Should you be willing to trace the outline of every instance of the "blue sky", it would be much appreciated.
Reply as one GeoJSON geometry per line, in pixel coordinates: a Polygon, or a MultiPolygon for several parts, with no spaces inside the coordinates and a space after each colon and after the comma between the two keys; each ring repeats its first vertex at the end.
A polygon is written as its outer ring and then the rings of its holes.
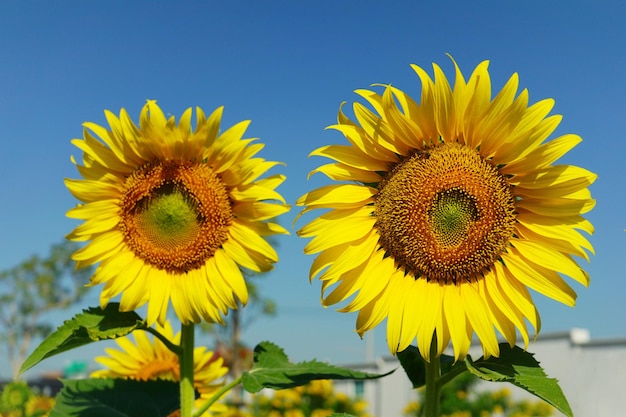
{"type": "MultiPolygon", "coordinates": [[[[44,254],[77,224],[65,217],[65,212],[76,203],[63,184],[63,179],[79,177],[69,158],[79,154],[69,141],[82,135],[82,122],[106,123],[103,110],[126,108],[135,120],[146,99],[156,99],[165,112],[178,116],[188,107],[201,106],[207,113],[224,104],[224,127],[250,118],[249,136],[260,138],[267,145],[261,156],[288,164],[271,171],[285,173],[289,180],[279,189],[291,204],[306,190],[326,183],[322,175],[307,182],[307,173],[323,161],[305,156],[316,147],[344,141],[337,132],[323,130],[335,122],[339,103],[358,99],[353,90],[375,83],[391,83],[418,98],[421,86],[409,65],[414,62],[431,72],[430,64],[437,61],[452,78],[452,65],[445,54],[452,54],[466,75],[483,59],[489,59],[494,88],[500,88],[514,71],[520,74],[520,87],[529,88],[531,103],[550,96],[557,101],[553,113],[565,115],[556,134],[577,133],[585,140],[561,161],[586,167],[600,175],[591,190],[599,204],[588,216],[597,229],[591,240],[597,251],[587,269],[593,278],[588,290],[572,282],[579,295],[577,308],[571,309],[539,295],[534,296],[542,313],[543,333],[584,326],[595,338],[626,337],[623,258],[626,253],[623,180],[626,122],[626,47],[626,6],[623,2],[555,1],[502,2],[424,1],[389,2],[359,1],[283,2],[154,1],[60,2],[0,2],[0,188],[2,192],[2,214],[0,218],[0,269],[9,268],[34,253],[44,254]]],[[[263,293],[278,302],[278,317],[258,320],[243,336],[251,346],[264,339],[274,340],[296,360],[317,358],[334,362],[359,361],[365,358],[365,343],[353,332],[356,315],[339,313],[319,306],[319,283],[308,284],[308,268],[313,258],[302,255],[305,241],[296,237],[294,229],[291,236],[278,239],[280,261],[275,270],[260,281],[263,293]]],[[[375,354],[387,354],[383,325],[374,331],[375,354]]],[[[99,345],[71,355],[84,358],[103,351],[99,345]]],[[[97,304],[97,289],[80,308],[97,304]]],[[[295,209],[281,220],[290,228],[295,209]]]]}

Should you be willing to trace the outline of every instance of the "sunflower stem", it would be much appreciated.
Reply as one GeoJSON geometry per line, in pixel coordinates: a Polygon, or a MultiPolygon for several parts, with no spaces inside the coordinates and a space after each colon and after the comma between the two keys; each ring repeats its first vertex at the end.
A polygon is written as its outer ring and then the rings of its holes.
{"type": "Polygon", "coordinates": [[[211,405],[215,403],[222,396],[236,386],[241,383],[242,377],[240,376],[229,383],[225,385],[212,396],[212,397],[199,407],[193,415],[193,417],[199,417],[209,409],[211,405]]]}
{"type": "Polygon", "coordinates": [[[437,353],[437,339],[435,334],[431,343],[430,352],[430,361],[426,363],[426,373],[425,396],[425,406],[424,404],[425,417],[439,417],[440,393],[441,387],[439,377],[440,379],[440,358],[437,353]]]}
{"type": "Polygon", "coordinates": [[[194,385],[194,323],[189,324],[182,324],[181,335],[181,351],[179,355],[180,373],[180,395],[181,417],[192,417],[195,396],[194,385]]]}
{"type": "Polygon", "coordinates": [[[468,371],[466,365],[462,361],[461,366],[456,366],[454,367],[446,373],[442,374],[439,380],[439,386],[441,390],[444,386],[448,383],[455,378],[463,373],[468,371]]]}

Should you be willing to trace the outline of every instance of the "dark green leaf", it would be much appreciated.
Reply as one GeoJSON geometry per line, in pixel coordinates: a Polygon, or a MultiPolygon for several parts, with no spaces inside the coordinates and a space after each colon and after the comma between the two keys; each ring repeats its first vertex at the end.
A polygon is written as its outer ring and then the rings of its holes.
{"type": "Polygon", "coordinates": [[[425,362],[416,346],[410,346],[406,349],[396,354],[404,370],[412,384],[413,388],[417,389],[425,385],[426,381],[426,373],[425,362]]]}
{"type": "Polygon", "coordinates": [[[50,417],[165,417],[180,408],[179,391],[179,386],[177,382],[160,380],[154,381],[141,381],[118,379],[97,379],[69,380],[63,380],[64,386],[57,396],[54,408],[50,413],[50,417]]]}
{"type": "Polygon", "coordinates": [[[465,361],[469,371],[483,380],[492,381],[505,381],[513,384],[544,400],[566,415],[572,417],[572,412],[566,398],[558,384],[558,380],[548,377],[540,366],[539,362],[534,359],[533,355],[516,346],[512,348],[504,342],[500,347],[500,358],[479,359],[475,362],[468,356],[465,361]]]}
{"type": "Polygon", "coordinates": [[[255,347],[254,354],[254,365],[252,369],[242,375],[242,384],[245,390],[251,393],[256,393],[264,388],[281,389],[290,388],[303,385],[313,380],[324,379],[374,379],[390,374],[372,374],[331,365],[313,360],[294,364],[290,362],[287,356],[281,348],[270,342],[263,342],[255,347]]]}
{"type": "MultiPolygon", "coordinates": [[[[426,381],[426,363],[416,346],[410,346],[402,352],[398,352],[397,356],[410,381],[415,389],[419,388],[425,385],[426,381]]],[[[454,362],[454,357],[443,354],[440,358],[441,371],[443,375],[460,366],[464,367],[464,365],[454,362]]]]}
{"type": "Polygon", "coordinates": [[[67,321],[45,339],[24,362],[20,370],[20,374],[31,368],[44,359],[81,346],[97,341],[125,336],[138,328],[145,328],[141,317],[134,312],[120,312],[118,303],[111,303],[104,310],[97,307],[86,310],[67,321]]]}

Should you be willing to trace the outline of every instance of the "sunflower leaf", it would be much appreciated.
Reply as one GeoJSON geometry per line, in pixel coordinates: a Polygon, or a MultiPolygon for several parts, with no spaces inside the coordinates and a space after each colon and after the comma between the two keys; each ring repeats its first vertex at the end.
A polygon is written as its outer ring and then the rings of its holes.
{"type": "Polygon", "coordinates": [[[492,357],[488,359],[481,358],[475,362],[468,356],[465,361],[468,370],[473,374],[484,380],[500,382],[509,382],[525,390],[552,405],[558,410],[569,417],[573,416],[570,406],[556,379],[548,377],[532,353],[527,352],[517,346],[511,347],[504,342],[500,347],[500,358],[492,357]]]}
{"type": "Polygon", "coordinates": [[[44,359],[99,340],[112,339],[124,336],[139,328],[145,328],[142,318],[134,312],[120,312],[118,303],[111,303],[104,309],[97,307],[88,309],[66,321],[45,339],[41,343],[24,362],[20,370],[20,374],[33,367],[44,359]]]}
{"type": "Polygon", "coordinates": [[[348,379],[355,379],[359,380],[380,378],[391,373],[381,374],[373,374],[335,366],[315,360],[297,363],[291,363],[282,348],[270,342],[262,342],[254,348],[254,364],[252,370],[242,373],[242,384],[245,390],[251,393],[256,393],[264,388],[279,389],[285,389],[303,385],[311,381],[321,379],[333,379],[337,380],[348,379]]]}
{"type": "Polygon", "coordinates": [[[164,417],[169,415],[180,408],[179,390],[178,383],[164,380],[144,381],[117,379],[97,379],[67,380],[63,381],[64,386],[57,396],[54,408],[50,412],[50,417],[145,417],[164,417]]]}
{"type": "MultiPolygon", "coordinates": [[[[426,382],[426,364],[417,347],[410,345],[403,351],[397,353],[397,356],[414,389],[424,386],[426,382]]],[[[458,372],[457,368],[466,366],[461,363],[456,362],[452,356],[444,354],[440,356],[441,372],[443,376],[448,373],[454,368],[454,372],[458,372]]]]}
{"type": "Polygon", "coordinates": [[[406,349],[397,353],[397,356],[414,389],[424,386],[426,382],[426,371],[425,362],[416,346],[410,346],[406,349]]]}

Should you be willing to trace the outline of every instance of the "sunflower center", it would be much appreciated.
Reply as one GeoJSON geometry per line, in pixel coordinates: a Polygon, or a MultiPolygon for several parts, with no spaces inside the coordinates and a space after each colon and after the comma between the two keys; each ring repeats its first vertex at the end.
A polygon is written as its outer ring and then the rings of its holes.
{"type": "Polygon", "coordinates": [[[446,283],[455,283],[460,280],[469,280],[479,276],[491,267],[505,249],[513,233],[516,219],[514,199],[507,181],[490,162],[484,159],[474,150],[455,143],[445,143],[438,146],[419,151],[396,166],[387,179],[380,184],[375,206],[376,226],[380,236],[380,244],[397,263],[415,276],[446,283]]]}
{"type": "Polygon", "coordinates": [[[176,273],[184,273],[202,266],[227,239],[228,228],[232,220],[232,209],[227,189],[216,174],[204,164],[200,163],[170,161],[163,163],[146,164],[128,177],[124,196],[122,200],[122,210],[120,227],[124,234],[125,241],[134,254],[156,268],[176,273]]]}
{"type": "Polygon", "coordinates": [[[147,239],[157,244],[160,242],[168,246],[175,247],[192,239],[197,234],[199,223],[197,219],[198,215],[195,203],[190,199],[184,193],[168,184],[156,191],[153,200],[145,202],[145,208],[137,212],[137,223],[144,233],[147,239]]]}
{"type": "Polygon", "coordinates": [[[154,360],[144,364],[137,372],[137,378],[144,381],[156,379],[162,379],[175,381],[179,381],[179,366],[178,361],[170,361],[163,359],[161,360],[154,360]]]}
{"type": "Polygon", "coordinates": [[[463,191],[463,189],[455,187],[441,192],[436,196],[429,214],[432,222],[432,229],[440,245],[444,247],[452,247],[460,245],[463,241],[469,230],[473,222],[477,220],[478,216],[476,205],[475,198],[463,191]]]}

